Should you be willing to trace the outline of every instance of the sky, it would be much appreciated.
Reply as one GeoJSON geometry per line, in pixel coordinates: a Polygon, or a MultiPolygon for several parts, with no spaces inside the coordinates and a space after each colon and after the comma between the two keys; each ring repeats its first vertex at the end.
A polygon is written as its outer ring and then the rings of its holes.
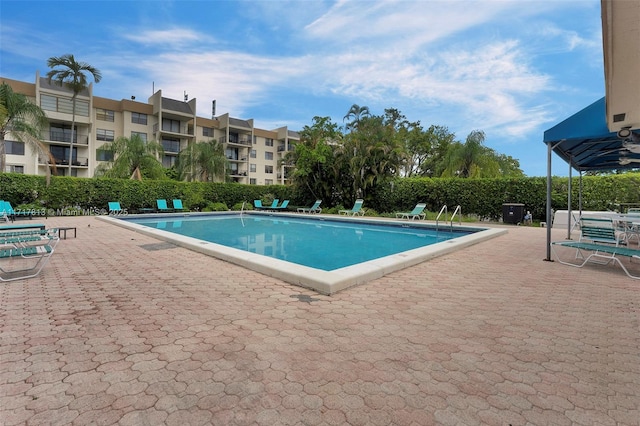
{"type": "MultiPolygon", "coordinates": [[[[296,131],[313,124],[314,116],[327,117],[342,127],[351,105],[367,106],[373,115],[383,115],[386,108],[398,109],[410,122],[418,121],[426,130],[431,124],[446,127],[462,143],[474,129],[486,133],[485,146],[516,159],[527,176],[547,176],[547,148],[542,133],[605,95],[600,0],[439,0],[369,0],[129,1],[63,1],[0,0],[0,77],[34,83],[36,72],[46,76],[49,57],[70,54],[102,71],[102,80],[93,86],[93,95],[118,100],[133,97],[144,102],[160,88],[164,97],[197,99],[197,116],[212,117],[212,101],[216,99],[216,116],[228,113],[234,118],[253,119],[256,128],[273,129],[284,126],[296,131]]],[[[552,174],[567,177],[568,165],[554,155],[552,174]]]]}

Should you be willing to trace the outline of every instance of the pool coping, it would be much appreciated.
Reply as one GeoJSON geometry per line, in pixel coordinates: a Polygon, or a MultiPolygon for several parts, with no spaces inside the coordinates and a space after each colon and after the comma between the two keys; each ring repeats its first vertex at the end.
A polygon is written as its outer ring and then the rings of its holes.
{"type": "MultiPolygon", "coordinates": [[[[244,267],[271,277],[327,295],[382,277],[388,274],[502,235],[508,232],[507,229],[460,225],[456,224],[452,225],[454,229],[478,231],[474,233],[424,247],[414,249],[331,271],[325,271],[217,244],[122,220],[116,216],[97,216],[101,220],[167,242],[244,267]]],[[[303,217],[308,219],[395,225],[404,223],[419,227],[433,228],[434,223],[420,221],[328,215],[317,214],[311,215],[281,212],[273,213],[251,211],[243,214],[283,217],[303,217]]],[[[187,213],[126,215],[132,218],[152,218],[165,217],[169,219],[198,216],[225,215],[238,212],[189,212],[187,213]]],[[[451,226],[448,224],[439,226],[451,226]]]]}

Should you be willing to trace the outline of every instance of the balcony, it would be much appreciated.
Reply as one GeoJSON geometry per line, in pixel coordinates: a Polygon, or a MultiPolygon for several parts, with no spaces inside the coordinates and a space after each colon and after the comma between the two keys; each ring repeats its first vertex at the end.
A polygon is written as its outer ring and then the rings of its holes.
{"type": "Polygon", "coordinates": [[[161,143],[164,151],[166,153],[179,153],[180,151],[180,142],[163,140],[161,143]]]}
{"type": "MultiPolygon", "coordinates": [[[[75,157],[72,162],[72,166],[77,167],[88,167],[88,157],[75,157]]],[[[69,159],[67,158],[54,157],[56,165],[67,166],[69,165],[69,159]]],[[[50,164],[49,158],[48,160],[39,156],[38,161],[40,165],[50,164]]]]}
{"type": "Polygon", "coordinates": [[[234,145],[251,146],[252,144],[251,138],[241,138],[229,137],[227,140],[226,136],[223,136],[219,138],[219,143],[226,144],[234,145]]]}
{"type": "MultiPolygon", "coordinates": [[[[62,142],[71,143],[71,131],[54,130],[50,130],[46,136],[45,134],[45,139],[55,142],[62,142]]],[[[74,139],[73,143],[78,144],[88,145],[88,135],[80,135],[75,132],[73,139],[74,139]]]]}

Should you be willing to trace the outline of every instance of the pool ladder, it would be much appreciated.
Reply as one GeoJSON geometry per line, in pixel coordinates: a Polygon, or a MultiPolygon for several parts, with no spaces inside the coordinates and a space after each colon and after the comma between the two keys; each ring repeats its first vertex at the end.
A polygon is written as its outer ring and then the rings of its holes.
{"type": "MultiPolygon", "coordinates": [[[[461,225],[461,205],[457,205],[452,214],[449,223],[452,230],[453,226],[454,219],[457,214],[458,220],[458,224],[461,225]]],[[[436,230],[440,229],[439,228],[439,224],[440,218],[444,212],[444,222],[447,223],[447,219],[448,211],[447,205],[444,204],[436,218],[436,230]]]]}

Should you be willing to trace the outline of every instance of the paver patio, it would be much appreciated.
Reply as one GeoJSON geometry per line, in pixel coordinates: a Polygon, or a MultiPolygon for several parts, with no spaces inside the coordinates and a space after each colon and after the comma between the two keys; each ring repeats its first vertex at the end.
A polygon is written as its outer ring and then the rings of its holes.
{"type": "MultiPolygon", "coordinates": [[[[78,235],[61,241],[54,256],[38,278],[0,284],[0,425],[39,424],[203,425],[207,424],[438,425],[637,425],[640,413],[640,282],[627,278],[619,267],[591,266],[579,269],[544,261],[546,229],[510,226],[508,234],[328,297],[243,268],[116,227],[90,217],[46,218],[46,226],[76,226],[78,235]]],[[[553,229],[554,239],[562,239],[567,231],[553,229]]]]}

